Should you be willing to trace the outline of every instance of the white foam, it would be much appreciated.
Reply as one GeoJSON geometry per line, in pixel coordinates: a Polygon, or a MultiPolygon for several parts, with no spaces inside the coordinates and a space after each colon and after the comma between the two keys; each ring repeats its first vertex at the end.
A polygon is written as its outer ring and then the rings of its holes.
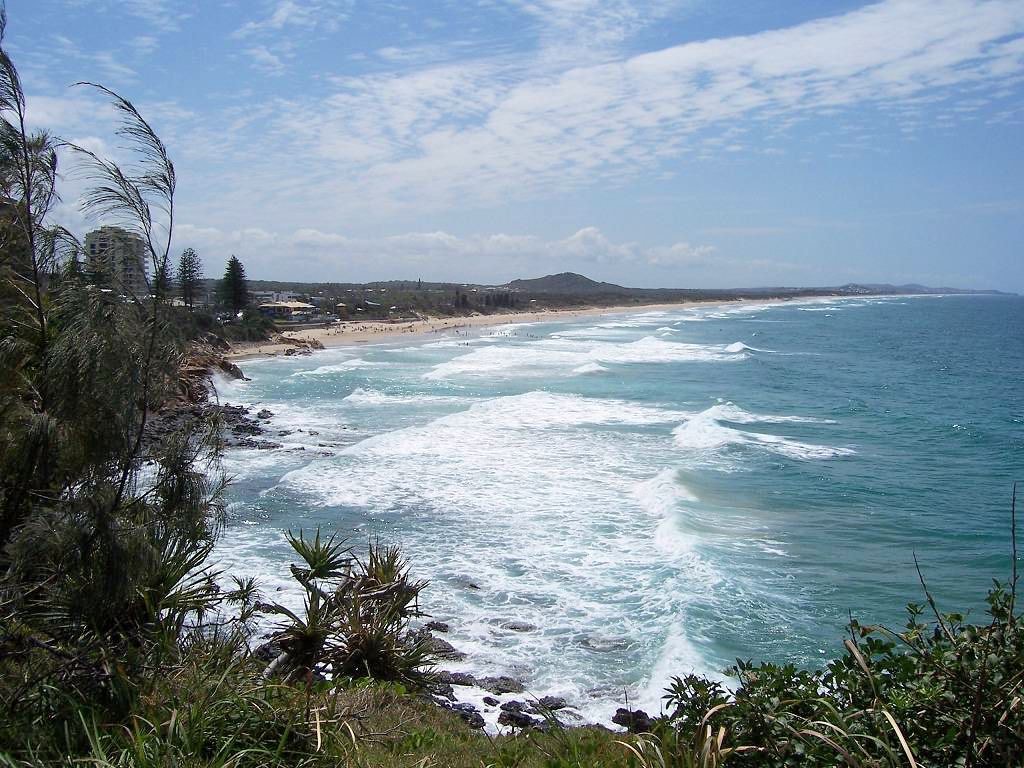
{"type": "Polygon", "coordinates": [[[574,374],[582,374],[602,372],[609,369],[597,363],[590,362],[592,363],[586,363],[572,370],[574,374]]]}
{"type": "Polygon", "coordinates": [[[426,609],[441,620],[453,620],[449,641],[470,656],[473,671],[522,677],[531,693],[566,695],[588,717],[607,722],[625,685],[633,697],[660,649],[657,640],[695,595],[707,595],[718,578],[691,545],[686,549],[673,540],[664,520],[680,515],[686,491],[671,489],[672,475],[652,480],[650,467],[664,455],[666,428],[688,414],[619,400],[535,391],[475,403],[465,410],[365,439],[332,457],[321,459],[286,475],[277,493],[298,500],[316,517],[316,508],[361,510],[360,515],[397,515],[405,548],[420,576],[431,579],[426,609]],[[508,619],[537,625],[537,631],[512,632],[499,628],[508,619]],[[466,589],[468,579],[481,588],[466,589]]]}
{"type": "Polygon", "coordinates": [[[478,349],[435,366],[423,378],[436,380],[461,376],[492,376],[497,375],[548,376],[553,372],[571,375],[587,363],[610,364],[734,361],[744,359],[745,352],[731,352],[723,345],[705,345],[667,341],[649,335],[632,342],[619,344],[596,341],[580,341],[564,338],[551,338],[513,347],[495,347],[478,349]]]}
{"type": "Polygon", "coordinates": [[[693,416],[673,430],[676,446],[691,452],[714,452],[730,446],[757,446],[786,457],[799,460],[820,460],[852,455],[856,452],[851,448],[803,443],[783,436],[746,431],[727,426],[724,422],[748,424],[767,423],[828,423],[813,418],[794,416],[762,415],[751,414],[729,402],[713,406],[693,416]]]}
{"type": "Polygon", "coordinates": [[[696,502],[696,497],[676,479],[676,471],[666,469],[661,471],[651,479],[638,484],[633,489],[633,496],[642,507],[660,519],[655,530],[654,539],[656,546],[665,554],[676,555],[692,552],[695,545],[695,538],[681,529],[679,517],[679,505],[684,502],[696,502]]]}
{"type": "Polygon", "coordinates": [[[483,334],[483,338],[506,338],[515,336],[520,329],[527,328],[538,324],[536,323],[510,323],[491,327],[488,333],[483,334]]]}
{"type": "Polygon", "coordinates": [[[371,389],[357,388],[341,400],[353,406],[372,407],[400,404],[455,403],[464,402],[466,398],[426,394],[390,394],[371,389]]]}
{"type": "MultiPolygon", "coordinates": [[[[754,414],[725,401],[699,413],[617,399],[544,391],[525,376],[547,377],[554,389],[578,386],[601,391],[615,380],[610,374],[568,382],[564,377],[600,373],[617,365],[741,361],[759,352],[745,345],[683,343],[653,336],[674,324],[682,329],[675,340],[695,330],[682,324],[705,316],[674,314],[667,318],[628,316],[611,328],[573,327],[543,339],[512,330],[510,336],[452,337],[397,350],[390,367],[367,369],[373,381],[354,391],[344,375],[352,359],[384,357],[361,349],[318,353],[315,363],[293,357],[260,367],[258,379],[237,391],[274,411],[270,429],[286,426],[329,433],[334,454],[230,451],[230,469],[255,486],[255,503],[226,540],[234,573],[268,573],[273,598],[293,606],[287,564],[292,557],[277,527],[374,528],[396,537],[419,577],[430,579],[423,607],[453,628],[446,638],[470,659],[448,666],[481,674],[508,674],[525,680],[528,695],[562,694],[589,719],[607,722],[627,690],[630,702],[655,711],[669,676],[694,671],[709,674],[727,662],[715,656],[715,642],[700,635],[706,616],[731,604],[736,595],[763,596],[749,565],[782,556],[784,546],[755,513],[715,506],[713,493],[700,500],[681,483],[681,474],[710,455],[736,467],[755,451],[812,459],[834,449],[758,432],[753,424],[827,424],[805,416],[754,414]],[[489,380],[431,385],[421,379],[488,375],[489,380]],[[509,619],[537,625],[534,632],[512,632],[500,626],[509,619]],[[347,419],[365,431],[341,430],[347,419]],[[313,368],[302,377],[289,375],[298,368],[313,368]]],[[[746,306],[726,316],[741,320],[760,309],[746,306]]],[[[482,691],[455,691],[482,706],[482,691]]]]}
{"type": "Polygon", "coordinates": [[[725,676],[718,670],[708,670],[705,659],[684,631],[682,622],[674,622],[665,633],[659,655],[650,673],[637,694],[637,706],[650,714],[661,713],[665,703],[662,697],[666,688],[674,676],[682,677],[690,673],[701,674],[714,680],[725,681],[725,676]]]}
{"type": "Polygon", "coordinates": [[[357,369],[364,368],[380,367],[388,364],[380,361],[371,361],[360,358],[353,358],[339,363],[328,365],[323,365],[311,370],[303,370],[297,371],[291,376],[320,376],[329,375],[335,373],[341,373],[357,369]]]}
{"type": "Polygon", "coordinates": [[[724,348],[731,353],[754,352],[765,353],[774,353],[775,351],[750,346],[742,342],[735,342],[724,348]]]}

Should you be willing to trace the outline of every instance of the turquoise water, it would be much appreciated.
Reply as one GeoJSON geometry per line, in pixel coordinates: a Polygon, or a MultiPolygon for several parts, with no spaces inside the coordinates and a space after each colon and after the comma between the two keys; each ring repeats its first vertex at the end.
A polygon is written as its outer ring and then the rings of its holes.
{"type": "Polygon", "coordinates": [[[285,601],[298,599],[287,581],[285,529],[322,527],[362,542],[378,534],[405,547],[417,575],[431,579],[424,607],[453,627],[448,639],[471,657],[453,668],[522,677],[534,695],[564,694],[588,717],[606,718],[625,697],[653,709],[669,676],[693,671],[715,674],[737,657],[818,664],[837,653],[849,612],[869,622],[899,623],[904,603],[921,597],[913,562],[915,551],[940,605],[982,617],[986,587],[1009,571],[1009,510],[1012,481],[1024,477],[1024,298],[954,296],[823,300],[620,313],[556,322],[502,326],[246,363],[250,383],[221,383],[221,400],[271,409],[270,437],[285,444],[279,451],[230,451],[225,466],[235,477],[221,559],[231,569],[261,577],[268,594],[285,601]],[[535,628],[521,633],[500,626],[511,619],[535,628]]]}

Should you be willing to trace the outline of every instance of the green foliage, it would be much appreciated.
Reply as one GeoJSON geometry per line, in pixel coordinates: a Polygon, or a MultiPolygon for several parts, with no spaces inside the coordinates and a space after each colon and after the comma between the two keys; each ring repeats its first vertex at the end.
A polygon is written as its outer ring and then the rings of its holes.
{"type": "Polygon", "coordinates": [[[997,582],[988,594],[989,622],[981,625],[968,625],[961,614],[939,612],[928,594],[934,621],[926,622],[922,605],[909,604],[907,625],[900,631],[851,621],[844,654],[820,670],[800,670],[793,666],[739,661],[729,672],[739,681],[734,693],[728,694],[719,684],[694,676],[674,679],[665,696],[670,711],[664,722],[671,729],[660,745],[689,743],[721,731],[725,750],[732,750],[728,764],[758,766],[831,766],[839,762],[859,766],[930,765],[1011,766],[1024,749],[1024,711],[1021,706],[1024,681],[1024,628],[1013,614],[1014,588],[997,582]]]}
{"type": "MultiPolygon", "coordinates": [[[[118,718],[133,710],[155,673],[180,655],[187,628],[203,627],[203,617],[228,600],[204,565],[215,538],[221,488],[214,438],[206,425],[195,421],[164,441],[146,441],[147,417],[174,388],[182,351],[168,340],[165,304],[157,298],[128,300],[84,283],[72,260],[60,269],[59,247],[68,243],[65,234],[46,225],[45,216],[55,195],[55,154],[45,134],[29,135],[24,130],[25,99],[7,52],[0,50],[0,132],[11,167],[5,170],[19,237],[2,243],[3,276],[15,299],[0,312],[0,348],[5,374],[0,381],[0,718],[5,725],[4,743],[18,744],[52,722],[68,723],[84,710],[118,718]]],[[[176,175],[162,143],[130,102],[97,85],[123,119],[118,132],[133,153],[131,173],[81,147],[67,145],[91,184],[84,196],[86,209],[114,218],[145,237],[155,274],[165,274],[176,175]]]]}
{"type": "Polygon", "coordinates": [[[186,248],[180,256],[175,273],[175,279],[180,296],[187,307],[192,311],[203,281],[203,269],[201,259],[194,249],[186,248]]]}
{"type": "Polygon", "coordinates": [[[248,289],[244,267],[241,262],[236,256],[232,255],[227,264],[224,276],[218,285],[217,292],[218,300],[221,305],[236,313],[242,310],[248,306],[248,289]]]}
{"type": "Polygon", "coordinates": [[[263,341],[271,337],[276,331],[276,327],[271,319],[263,315],[257,310],[250,307],[243,310],[241,319],[229,321],[219,328],[219,333],[226,339],[230,341],[263,341]]]}
{"type": "Polygon", "coordinates": [[[304,609],[300,614],[277,604],[268,607],[270,611],[284,617],[285,621],[276,637],[282,651],[267,668],[266,677],[279,676],[286,680],[311,680],[319,670],[336,677],[369,678],[410,683],[415,686],[422,683],[432,659],[424,643],[409,634],[409,619],[419,615],[418,596],[428,583],[410,579],[407,563],[396,548],[371,543],[365,559],[361,559],[333,537],[324,541],[318,530],[312,539],[289,534],[289,542],[305,564],[291,567],[293,576],[304,589],[304,609]]]}

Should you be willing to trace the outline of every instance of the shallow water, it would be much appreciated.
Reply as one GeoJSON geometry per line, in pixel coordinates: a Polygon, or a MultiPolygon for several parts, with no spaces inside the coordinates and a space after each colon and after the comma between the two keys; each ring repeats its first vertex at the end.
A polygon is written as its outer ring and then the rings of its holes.
{"type": "Polygon", "coordinates": [[[849,611],[865,621],[898,623],[905,602],[921,598],[912,559],[915,551],[940,604],[981,617],[990,578],[1008,575],[1010,485],[1024,474],[1024,298],[958,296],[797,301],[613,314],[566,321],[484,328],[458,334],[324,351],[312,357],[253,360],[244,366],[252,382],[221,383],[221,400],[271,409],[270,438],[286,444],[278,451],[233,450],[224,463],[235,479],[220,558],[232,571],[259,576],[271,598],[295,601],[285,566],[291,559],[282,531],[320,527],[364,542],[375,535],[402,544],[418,576],[430,579],[424,607],[451,626],[450,642],[471,655],[463,669],[522,677],[532,695],[565,695],[588,717],[605,720],[625,698],[654,710],[669,676],[694,671],[716,675],[737,657],[818,664],[837,653],[849,611]],[[537,627],[524,633],[501,627],[511,619],[537,627]]]}

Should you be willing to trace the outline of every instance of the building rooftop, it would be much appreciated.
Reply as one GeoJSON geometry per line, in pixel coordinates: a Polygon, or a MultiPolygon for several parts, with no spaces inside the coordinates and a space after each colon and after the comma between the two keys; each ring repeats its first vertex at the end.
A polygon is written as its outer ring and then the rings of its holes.
{"type": "Polygon", "coordinates": [[[259,305],[260,308],[277,308],[300,309],[315,309],[314,305],[303,302],[295,301],[285,301],[281,302],[267,302],[259,305]]]}

